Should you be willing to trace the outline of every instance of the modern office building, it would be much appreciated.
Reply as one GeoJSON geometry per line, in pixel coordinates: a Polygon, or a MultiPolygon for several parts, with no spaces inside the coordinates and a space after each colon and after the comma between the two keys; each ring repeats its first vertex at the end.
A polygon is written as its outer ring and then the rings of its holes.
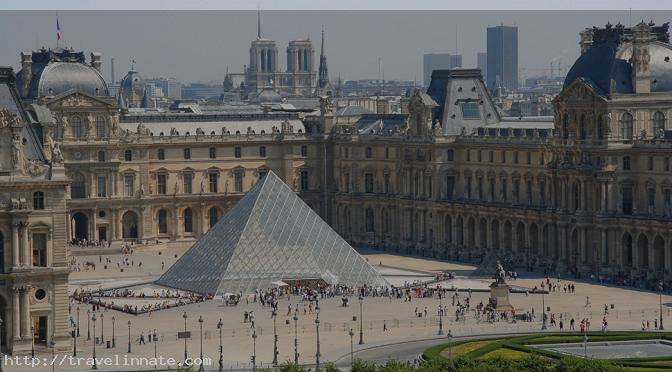
{"type": "Polygon", "coordinates": [[[458,54],[438,53],[440,54],[424,54],[423,59],[423,86],[428,87],[430,83],[433,70],[442,70],[462,67],[462,56],[458,54]]]}
{"type": "Polygon", "coordinates": [[[483,77],[487,79],[487,52],[478,52],[477,55],[477,68],[481,70],[481,73],[483,77]]]}
{"type": "Polygon", "coordinates": [[[518,89],[518,28],[515,26],[509,26],[501,25],[487,28],[487,76],[486,81],[488,89],[493,92],[500,87],[510,91],[518,89]]]}

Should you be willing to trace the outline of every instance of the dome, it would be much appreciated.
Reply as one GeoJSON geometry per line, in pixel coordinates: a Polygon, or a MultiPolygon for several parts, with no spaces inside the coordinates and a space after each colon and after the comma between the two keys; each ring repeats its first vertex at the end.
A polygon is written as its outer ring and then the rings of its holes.
{"type": "Polygon", "coordinates": [[[119,91],[122,97],[128,106],[129,107],[140,107],[140,105],[146,92],[146,85],[143,79],[137,71],[131,70],[127,74],[121,81],[119,91]]]}
{"type": "MultiPolygon", "coordinates": [[[[649,61],[648,66],[651,84],[651,92],[668,92],[672,91],[672,45],[658,41],[656,41],[649,44],[648,50],[649,56],[649,61]]],[[[618,58],[628,61],[632,59],[632,43],[626,43],[619,49],[618,58]]]]}

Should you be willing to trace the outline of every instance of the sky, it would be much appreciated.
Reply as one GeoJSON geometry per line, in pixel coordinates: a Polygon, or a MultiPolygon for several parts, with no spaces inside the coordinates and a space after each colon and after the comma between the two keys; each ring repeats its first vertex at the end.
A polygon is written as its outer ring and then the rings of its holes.
{"type": "MultiPolygon", "coordinates": [[[[462,53],[464,67],[476,66],[476,52],[486,51],[486,27],[501,24],[518,26],[520,77],[547,74],[552,60],[569,68],[579,53],[579,32],[587,27],[619,22],[628,25],[653,19],[658,24],[672,19],[671,10],[588,10],[574,11],[558,10],[528,11],[522,10],[472,11],[438,10],[431,11],[405,10],[265,10],[261,2],[262,36],[276,41],[281,69],[285,67],[285,52],[289,40],[308,37],[314,42],[316,65],[319,57],[320,28],[324,25],[326,36],[326,52],[331,78],[355,79],[378,78],[378,59],[380,59],[385,79],[422,80],[422,54],[427,53],[462,53]]],[[[101,52],[103,56],[103,76],[110,80],[110,58],[115,58],[116,78],[121,78],[130,68],[132,59],[136,60],[136,69],[145,77],[174,77],[183,82],[204,81],[221,81],[227,68],[232,72],[242,72],[244,65],[249,63],[249,44],[256,36],[257,10],[84,10],[0,10],[0,65],[11,65],[18,71],[20,63],[19,53],[43,47],[56,48],[56,19],[58,14],[62,37],[60,45],[80,50],[101,52]]]]}

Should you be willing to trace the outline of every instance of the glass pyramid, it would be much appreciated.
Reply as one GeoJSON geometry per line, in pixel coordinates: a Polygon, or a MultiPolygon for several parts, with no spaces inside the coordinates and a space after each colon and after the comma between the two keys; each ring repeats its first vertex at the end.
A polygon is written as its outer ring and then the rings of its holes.
{"type": "Polygon", "coordinates": [[[255,290],[273,287],[272,282],[320,279],[330,284],[339,284],[355,287],[389,285],[383,277],[305,203],[278,177],[270,171],[214,226],[195,243],[172,267],[156,281],[160,285],[204,294],[247,293],[255,290]]]}

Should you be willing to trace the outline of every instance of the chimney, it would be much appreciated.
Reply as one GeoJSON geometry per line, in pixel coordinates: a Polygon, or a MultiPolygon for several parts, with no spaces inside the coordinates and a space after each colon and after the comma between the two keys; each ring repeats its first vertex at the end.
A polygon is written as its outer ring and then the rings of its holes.
{"type": "Polygon", "coordinates": [[[102,56],[101,53],[97,52],[92,52],[90,56],[91,56],[91,66],[97,70],[100,74],[101,70],[102,60],[101,61],[102,56]]]}
{"type": "Polygon", "coordinates": [[[592,46],[593,42],[593,30],[587,27],[584,31],[580,32],[580,42],[581,54],[583,54],[589,50],[592,46]]]}
{"type": "Polygon", "coordinates": [[[643,22],[642,22],[632,28],[633,37],[632,72],[633,88],[634,86],[635,93],[651,93],[651,77],[649,67],[650,58],[649,49],[650,42],[655,41],[656,37],[651,32],[651,26],[643,22]]]}
{"type": "Polygon", "coordinates": [[[29,88],[32,77],[32,53],[28,52],[22,52],[21,55],[22,77],[22,86],[18,87],[21,93],[21,96],[26,97],[28,93],[29,88]]]}

